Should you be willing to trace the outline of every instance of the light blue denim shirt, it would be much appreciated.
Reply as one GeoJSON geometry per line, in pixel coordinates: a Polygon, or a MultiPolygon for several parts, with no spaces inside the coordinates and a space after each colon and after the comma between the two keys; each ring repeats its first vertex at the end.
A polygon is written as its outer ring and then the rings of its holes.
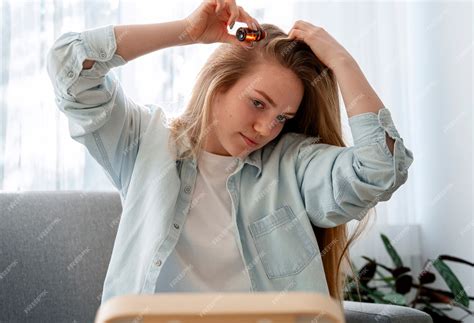
{"type": "MultiPolygon", "coordinates": [[[[227,179],[227,189],[232,201],[232,218],[237,245],[251,281],[252,291],[309,291],[329,294],[318,244],[310,224],[325,228],[334,227],[354,219],[359,220],[380,201],[387,201],[398,187],[406,182],[413,155],[404,145],[387,108],[383,107],[377,113],[364,113],[348,118],[355,146],[341,147],[318,143],[317,138],[295,133],[287,133],[277,142],[273,142],[243,158],[236,158],[237,166],[227,179]],[[395,140],[393,157],[387,146],[385,133],[395,140]]],[[[113,25],[78,32],[68,32],[58,38],[48,53],[47,69],[54,88],[57,106],[68,118],[71,137],[84,145],[102,167],[113,184],[120,192],[123,209],[102,293],[102,303],[114,296],[125,294],[154,293],[161,267],[175,246],[192,203],[193,191],[197,173],[196,160],[176,161],[168,147],[169,131],[162,108],[154,105],[138,105],[125,95],[122,88],[110,69],[127,63],[122,57],[116,54],[116,43],[113,25]],[[82,70],[82,63],[86,58],[97,61],[90,70],[82,70]]]]}

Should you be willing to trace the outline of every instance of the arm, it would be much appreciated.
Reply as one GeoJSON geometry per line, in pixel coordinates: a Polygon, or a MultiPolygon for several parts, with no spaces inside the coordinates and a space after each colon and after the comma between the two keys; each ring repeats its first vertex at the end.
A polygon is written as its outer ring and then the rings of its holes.
{"type": "Polygon", "coordinates": [[[359,220],[373,207],[380,201],[387,201],[397,189],[407,181],[409,168],[413,161],[413,153],[407,149],[394,124],[389,110],[385,108],[376,94],[372,89],[357,65],[350,59],[340,61],[334,69],[335,74],[341,89],[349,119],[349,123],[354,141],[354,147],[340,147],[325,145],[313,145],[303,144],[298,157],[299,163],[297,167],[306,170],[300,175],[301,191],[307,212],[313,224],[319,227],[333,227],[347,222],[354,219],[359,220]]]}
{"type": "Polygon", "coordinates": [[[350,118],[349,122],[355,145],[351,147],[341,147],[324,144],[314,144],[314,137],[298,141],[298,151],[295,166],[299,188],[309,217],[315,226],[327,228],[346,223],[352,219],[360,220],[373,207],[380,201],[387,201],[397,189],[407,181],[409,168],[413,161],[413,153],[406,148],[394,124],[389,109],[381,108],[377,113],[361,113],[350,118]],[[392,156],[385,143],[385,136],[387,132],[395,141],[395,148],[392,156]]]}
{"type": "Polygon", "coordinates": [[[85,146],[93,157],[103,168],[114,186],[119,189],[124,198],[127,192],[141,139],[148,126],[153,112],[151,107],[138,105],[127,97],[113,73],[108,73],[111,69],[125,64],[129,61],[142,55],[171,46],[201,43],[225,42],[243,46],[233,35],[228,34],[224,21],[240,21],[249,24],[255,20],[234,3],[229,3],[226,10],[218,10],[216,2],[204,1],[190,16],[182,20],[161,23],[141,25],[108,26],[79,32],[69,32],[62,35],[56,40],[47,55],[47,70],[55,92],[57,107],[68,117],[70,136],[85,146]]]}
{"type": "MultiPolygon", "coordinates": [[[[363,113],[372,112],[378,114],[378,112],[384,105],[365,77],[355,60],[350,58],[341,60],[333,69],[336,76],[345,105],[347,114],[349,118],[363,113]]],[[[395,141],[386,132],[386,141],[390,151],[393,155],[395,141]]]]}
{"type": "MultiPolygon", "coordinates": [[[[114,28],[117,47],[116,54],[120,56],[127,62],[136,58],[154,51],[169,47],[192,44],[193,42],[190,38],[188,33],[185,32],[187,23],[183,20],[177,20],[175,21],[153,24],[119,25],[114,28]]],[[[83,65],[84,69],[89,69],[94,65],[95,60],[86,60],[83,65]]]]}
{"type": "MultiPolygon", "coordinates": [[[[259,23],[244,10],[241,6],[237,6],[234,0],[225,3],[226,9],[223,11],[221,1],[210,1],[206,0],[188,16],[184,19],[168,22],[152,24],[127,25],[117,26],[115,30],[117,46],[117,55],[120,55],[127,62],[145,54],[168,47],[200,43],[208,43],[223,42],[241,46],[246,46],[233,36],[227,32],[227,25],[232,25],[237,21],[244,22],[249,26],[253,24],[260,28],[259,23]]],[[[94,60],[87,60],[84,64],[85,69],[91,68],[94,64],[94,60]]]]}
{"type": "MultiPolygon", "coordinates": [[[[119,26],[120,34],[115,34],[115,27],[111,25],[79,32],[69,32],[62,35],[55,41],[47,55],[47,70],[54,89],[57,107],[68,119],[70,136],[76,141],[84,145],[96,161],[101,165],[111,182],[125,197],[142,137],[147,128],[152,115],[151,107],[144,106],[137,104],[125,94],[120,84],[110,70],[116,67],[126,64],[126,60],[117,54],[118,42],[122,45],[122,53],[129,59],[145,54],[154,48],[163,48],[172,44],[170,35],[147,46],[142,46],[136,50],[129,49],[135,44],[134,36],[144,42],[154,31],[158,35],[173,31],[173,36],[180,32],[178,23],[173,22],[163,24],[147,25],[143,28],[130,28],[136,33],[129,32],[127,37],[127,29],[119,26]],[[89,69],[83,69],[84,61],[93,61],[89,69]]],[[[184,43],[186,39],[176,37],[184,43]]]]}
{"type": "Polygon", "coordinates": [[[298,155],[296,166],[301,193],[309,216],[314,225],[322,227],[333,227],[364,216],[368,210],[379,202],[388,200],[396,189],[406,182],[409,168],[413,161],[413,153],[407,149],[394,124],[389,110],[385,107],[371,87],[350,54],[324,29],[304,21],[298,20],[289,33],[289,38],[304,41],[321,61],[334,72],[343,96],[349,119],[349,123],[354,141],[354,147],[340,147],[322,144],[312,144],[313,138],[302,142],[298,155]]]}
{"type": "MultiPolygon", "coordinates": [[[[370,85],[356,62],[347,50],[342,46],[327,32],[322,28],[305,21],[297,20],[288,35],[290,39],[295,39],[303,41],[308,45],[319,59],[334,72],[341,91],[347,112],[349,118],[363,113],[372,112],[376,114],[384,106],[382,102],[370,85]]],[[[394,140],[387,134],[385,134],[386,143],[392,155],[394,150],[394,140]]]]}

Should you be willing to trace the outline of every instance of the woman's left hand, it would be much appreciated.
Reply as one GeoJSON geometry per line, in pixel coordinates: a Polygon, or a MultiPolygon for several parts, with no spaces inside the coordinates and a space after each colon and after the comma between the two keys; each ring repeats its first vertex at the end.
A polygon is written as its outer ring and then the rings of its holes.
{"type": "Polygon", "coordinates": [[[315,26],[305,21],[297,20],[288,35],[289,38],[304,41],[312,50],[317,57],[328,67],[333,70],[338,64],[348,60],[353,60],[353,59],[349,52],[334,39],[326,30],[321,27],[315,26]]]}

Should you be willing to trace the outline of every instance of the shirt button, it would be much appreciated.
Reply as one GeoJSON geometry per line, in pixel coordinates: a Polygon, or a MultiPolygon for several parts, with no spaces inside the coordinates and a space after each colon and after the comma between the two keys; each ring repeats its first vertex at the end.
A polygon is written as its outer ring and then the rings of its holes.
{"type": "Polygon", "coordinates": [[[188,194],[191,192],[191,187],[190,186],[186,186],[184,189],[184,192],[188,194]]]}
{"type": "Polygon", "coordinates": [[[161,260],[158,260],[154,263],[158,266],[161,266],[162,262],[161,260]]]}
{"type": "Polygon", "coordinates": [[[69,71],[67,75],[69,78],[73,78],[74,76],[74,72],[73,71],[69,71]]]}
{"type": "Polygon", "coordinates": [[[104,58],[102,59],[106,58],[107,55],[106,54],[103,50],[101,50],[99,56],[100,54],[100,58],[104,58]]]}
{"type": "Polygon", "coordinates": [[[174,228],[179,229],[179,225],[175,223],[174,226],[174,228]]]}

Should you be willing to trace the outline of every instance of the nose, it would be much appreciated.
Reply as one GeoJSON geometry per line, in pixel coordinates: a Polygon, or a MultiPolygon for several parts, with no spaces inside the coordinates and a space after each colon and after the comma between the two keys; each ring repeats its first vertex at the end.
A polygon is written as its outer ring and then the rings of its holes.
{"type": "Polygon", "coordinates": [[[272,116],[271,119],[267,117],[268,118],[260,117],[262,118],[258,118],[254,124],[254,130],[259,134],[261,138],[269,137],[270,136],[272,131],[277,125],[275,120],[272,116]]]}

